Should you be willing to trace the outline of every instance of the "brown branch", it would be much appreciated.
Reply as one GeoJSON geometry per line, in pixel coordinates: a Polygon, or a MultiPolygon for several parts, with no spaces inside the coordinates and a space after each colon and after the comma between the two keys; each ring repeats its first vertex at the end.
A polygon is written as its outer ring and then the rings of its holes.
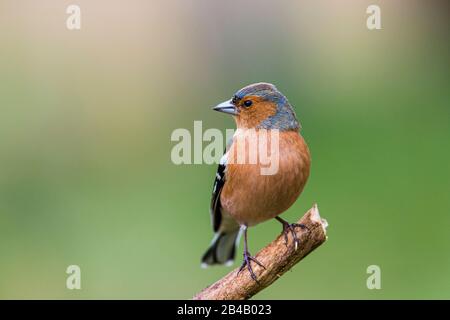
{"type": "Polygon", "coordinates": [[[224,277],[203,290],[192,298],[195,300],[239,300],[248,299],[271,284],[326,240],[326,233],[327,221],[320,218],[317,205],[315,205],[297,222],[305,225],[307,229],[303,230],[296,228],[297,236],[300,240],[300,244],[296,251],[290,234],[287,247],[283,235],[278,236],[274,241],[257,253],[256,257],[266,268],[265,270],[256,264],[252,263],[253,269],[258,279],[258,283],[251,278],[247,269],[245,269],[237,276],[238,268],[232,271],[224,277]]]}

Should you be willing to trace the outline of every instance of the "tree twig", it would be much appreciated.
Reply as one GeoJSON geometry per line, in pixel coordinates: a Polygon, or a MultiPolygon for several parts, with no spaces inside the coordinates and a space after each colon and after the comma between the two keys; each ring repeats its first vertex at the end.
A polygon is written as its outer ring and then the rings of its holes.
{"type": "Polygon", "coordinates": [[[256,283],[251,277],[247,269],[245,269],[237,276],[238,268],[232,271],[221,279],[200,292],[193,297],[194,300],[239,300],[248,299],[260,291],[269,286],[297,263],[319,246],[327,239],[326,232],[327,222],[320,217],[317,205],[314,205],[297,223],[305,225],[307,229],[296,228],[297,236],[300,240],[300,244],[296,251],[291,234],[289,240],[287,247],[283,235],[278,236],[275,240],[257,253],[256,259],[262,263],[266,269],[262,268],[256,264],[252,264],[253,269],[258,279],[256,283]]]}

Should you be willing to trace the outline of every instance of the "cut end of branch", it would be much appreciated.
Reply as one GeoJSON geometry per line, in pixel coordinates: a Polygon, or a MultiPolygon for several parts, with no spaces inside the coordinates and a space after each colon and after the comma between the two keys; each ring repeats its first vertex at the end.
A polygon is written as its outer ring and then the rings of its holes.
{"type": "Polygon", "coordinates": [[[326,230],[328,226],[328,223],[326,219],[322,219],[320,216],[318,207],[317,203],[316,203],[305,216],[310,212],[310,219],[314,222],[316,222],[322,225],[323,231],[326,235],[326,230]]]}

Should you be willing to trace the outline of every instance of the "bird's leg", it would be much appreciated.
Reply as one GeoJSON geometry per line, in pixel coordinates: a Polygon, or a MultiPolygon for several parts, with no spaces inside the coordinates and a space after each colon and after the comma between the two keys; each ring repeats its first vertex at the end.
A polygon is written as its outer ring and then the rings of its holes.
{"type": "Polygon", "coordinates": [[[300,224],[294,223],[291,224],[285,220],[279,217],[274,218],[283,225],[283,229],[282,232],[284,235],[285,243],[287,247],[288,243],[288,233],[290,232],[292,235],[295,245],[295,250],[297,250],[299,243],[300,245],[300,240],[299,240],[295,231],[295,228],[298,227],[302,229],[308,229],[304,224],[300,224]]]}
{"type": "Polygon", "coordinates": [[[256,276],[251,266],[251,261],[255,262],[257,264],[261,267],[265,269],[266,269],[255,257],[251,256],[251,255],[248,250],[247,233],[248,228],[247,226],[243,226],[244,230],[244,249],[243,258],[244,256],[243,262],[237,273],[239,275],[240,271],[241,272],[246,266],[253,280],[258,283],[257,277],[256,276]]]}

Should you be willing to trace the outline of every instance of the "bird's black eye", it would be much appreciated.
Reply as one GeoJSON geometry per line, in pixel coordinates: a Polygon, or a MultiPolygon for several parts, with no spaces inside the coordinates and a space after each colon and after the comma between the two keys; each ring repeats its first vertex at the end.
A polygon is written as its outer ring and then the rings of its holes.
{"type": "Polygon", "coordinates": [[[244,103],[245,107],[250,107],[252,105],[252,101],[250,100],[245,100],[244,103]]]}

